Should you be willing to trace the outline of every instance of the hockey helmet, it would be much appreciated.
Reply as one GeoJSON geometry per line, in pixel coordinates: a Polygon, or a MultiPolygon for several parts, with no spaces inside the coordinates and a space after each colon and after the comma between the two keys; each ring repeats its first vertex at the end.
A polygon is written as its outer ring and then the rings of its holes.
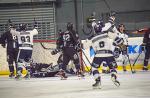
{"type": "Polygon", "coordinates": [[[70,22],[68,22],[67,25],[67,30],[72,30],[73,28],[73,24],[70,22]]]}
{"type": "Polygon", "coordinates": [[[123,24],[119,24],[119,29],[121,27],[125,27],[125,25],[123,24]]]}
{"type": "Polygon", "coordinates": [[[19,30],[26,30],[26,24],[22,23],[24,24],[20,24],[19,26],[19,30]]]}
{"type": "Polygon", "coordinates": [[[111,11],[109,14],[109,17],[113,17],[114,16],[115,17],[116,16],[116,12],[115,11],[111,11]]]}

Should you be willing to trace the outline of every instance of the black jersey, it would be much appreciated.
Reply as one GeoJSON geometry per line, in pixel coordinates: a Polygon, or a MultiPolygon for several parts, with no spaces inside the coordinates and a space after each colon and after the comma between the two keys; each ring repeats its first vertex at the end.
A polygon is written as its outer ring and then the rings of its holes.
{"type": "Polygon", "coordinates": [[[73,30],[68,31],[68,30],[64,32],[63,32],[60,37],[59,40],[59,45],[63,47],[75,47],[79,42],[79,37],[77,33],[73,30]]]}
{"type": "Polygon", "coordinates": [[[145,32],[144,36],[143,43],[146,43],[146,45],[150,46],[150,28],[145,32]]]}
{"type": "Polygon", "coordinates": [[[1,35],[1,43],[4,47],[5,46],[7,42],[7,50],[10,50],[15,48],[16,50],[18,48],[18,44],[17,37],[16,35],[13,35],[9,32],[11,31],[8,31],[4,33],[1,35]]]}

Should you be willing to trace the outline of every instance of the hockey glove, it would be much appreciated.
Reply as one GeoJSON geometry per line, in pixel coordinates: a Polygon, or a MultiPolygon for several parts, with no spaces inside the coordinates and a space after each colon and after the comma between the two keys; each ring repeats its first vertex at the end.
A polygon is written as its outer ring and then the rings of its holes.
{"type": "Polygon", "coordinates": [[[139,46],[141,46],[141,50],[144,51],[145,51],[145,43],[143,43],[139,46]]]}
{"type": "Polygon", "coordinates": [[[58,53],[59,51],[60,50],[56,49],[52,51],[51,54],[54,55],[58,53]]]}
{"type": "Polygon", "coordinates": [[[122,51],[127,50],[127,46],[123,44],[119,44],[118,46],[120,47],[122,51]]]}
{"type": "Polygon", "coordinates": [[[116,37],[113,43],[114,46],[118,46],[122,49],[124,46],[123,42],[124,44],[123,38],[117,37],[116,37]]]}
{"type": "Polygon", "coordinates": [[[81,44],[79,42],[75,47],[75,48],[77,51],[78,53],[81,49],[81,44]]]}
{"type": "Polygon", "coordinates": [[[6,47],[5,44],[1,44],[1,45],[4,49],[6,47]]]}

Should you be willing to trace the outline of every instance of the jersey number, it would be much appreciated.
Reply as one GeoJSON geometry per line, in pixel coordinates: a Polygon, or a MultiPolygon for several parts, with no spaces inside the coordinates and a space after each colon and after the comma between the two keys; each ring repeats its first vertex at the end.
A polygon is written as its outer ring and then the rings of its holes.
{"type": "Polygon", "coordinates": [[[106,45],[105,44],[104,41],[100,41],[102,42],[99,42],[99,47],[102,48],[106,45]]]}
{"type": "Polygon", "coordinates": [[[21,40],[23,43],[26,42],[30,42],[30,36],[21,36],[21,40]]]}
{"type": "Polygon", "coordinates": [[[63,40],[66,41],[70,41],[70,35],[68,34],[64,35],[63,36],[63,40]]]}

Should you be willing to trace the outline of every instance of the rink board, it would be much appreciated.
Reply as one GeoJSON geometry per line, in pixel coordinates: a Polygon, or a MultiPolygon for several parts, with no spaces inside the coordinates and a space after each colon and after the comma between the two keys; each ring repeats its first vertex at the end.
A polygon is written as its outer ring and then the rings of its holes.
{"type": "MultiPolygon", "coordinates": [[[[129,38],[128,41],[129,46],[128,49],[129,58],[131,63],[131,67],[132,66],[134,62],[135,62],[134,68],[139,70],[142,69],[144,60],[144,55],[145,57],[144,51],[141,50],[141,45],[140,47],[141,43],[142,45],[143,37],[136,37],[132,38],[129,38]],[[137,59],[136,63],[135,61],[137,59]],[[140,53],[140,57],[139,55],[140,53]]],[[[86,48],[82,50],[84,50],[84,53],[86,53],[86,57],[84,54],[83,56],[83,60],[84,60],[86,64],[89,69],[91,68],[90,64],[92,61],[94,56],[94,53],[91,52],[89,48],[88,49],[86,45],[86,48]],[[88,57],[88,61],[87,59],[88,57]],[[89,62],[90,60],[90,63],[89,62]]],[[[123,59],[122,61],[122,56],[120,53],[120,55],[116,60],[119,67],[118,66],[118,70],[122,70],[122,65],[123,59]]],[[[131,68],[129,62],[129,60],[126,61],[128,61],[127,70],[130,70],[131,68]]],[[[149,66],[150,64],[150,58],[149,60],[149,66]]],[[[84,39],[83,44],[85,41],[84,39]]],[[[86,70],[88,70],[87,67],[86,70]]]]}
{"type": "MultiPolygon", "coordinates": [[[[134,68],[139,70],[142,69],[143,65],[144,57],[144,52],[141,51],[141,47],[140,46],[142,42],[143,38],[141,37],[136,37],[132,38],[129,38],[129,45],[128,49],[129,57],[132,65],[139,54],[140,52],[141,54],[138,59],[136,63],[135,64],[134,68]]],[[[33,50],[33,59],[37,61],[35,62],[42,63],[48,63],[48,64],[52,62],[52,63],[56,64],[57,63],[57,59],[59,55],[55,55],[55,56],[50,55],[50,51],[48,50],[46,50],[42,49],[39,43],[35,43],[34,46],[35,48],[33,50]],[[43,53],[40,53],[41,52],[43,53]]],[[[8,67],[6,60],[7,60],[6,53],[6,48],[3,48],[0,46],[0,74],[9,74],[8,67]]],[[[89,65],[89,61],[92,62],[94,55],[91,55],[90,53],[90,49],[88,48],[83,50],[86,55],[86,57],[83,54],[83,60],[84,60],[86,64],[85,69],[87,70],[91,68],[90,63],[89,65]],[[87,56],[88,60],[86,59],[87,56]]],[[[117,60],[117,64],[119,65],[118,70],[122,70],[122,55],[120,55],[119,58],[115,59],[117,60]]],[[[129,64],[128,63],[127,70],[130,70],[131,68],[129,64]]],[[[51,47],[54,48],[55,48],[55,45],[54,44],[50,44],[51,47]]],[[[150,65],[150,62],[149,63],[150,65]]]]}

